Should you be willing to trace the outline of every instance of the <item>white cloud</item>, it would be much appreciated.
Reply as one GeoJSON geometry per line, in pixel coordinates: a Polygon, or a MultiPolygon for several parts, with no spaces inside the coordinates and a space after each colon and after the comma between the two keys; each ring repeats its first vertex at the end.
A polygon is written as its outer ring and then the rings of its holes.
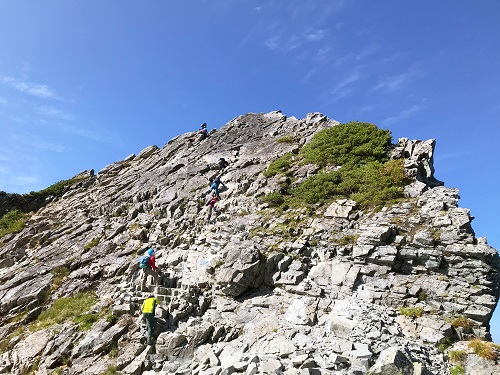
{"type": "Polygon", "coordinates": [[[331,94],[335,100],[342,98],[348,95],[353,91],[352,87],[349,87],[354,83],[359,80],[361,76],[358,72],[355,72],[346,77],[340,82],[331,90],[331,94]]]}
{"type": "Polygon", "coordinates": [[[265,43],[266,47],[272,50],[277,50],[280,44],[279,41],[279,37],[275,36],[273,37],[268,39],[265,43]]]}
{"type": "Polygon", "coordinates": [[[323,39],[325,35],[325,34],[324,30],[316,30],[316,31],[309,32],[311,31],[306,32],[306,36],[305,37],[307,41],[319,41],[323,39]]]}
{"type": "Polygon", "coordinates": [[[389,77],[384,80],[380,82],[376,85],[372,87],[372,90],[377,91],[377,90],[390,91],[395,91],[399,90],[404,87],[404,86],[408,81],[409,77],[407,73],[405,73],[398,75],[389,77]]]}
{"type": "Polygon", "coordinates": [[[403,110],[398,114],[394,116],[389,117],[383,120],[382,119],[382,124],[385,125],[390,125],[410,116],[421,109],[421,105],[414,105],[404,110],[403,110]]]}
{"type": "Polygon", "coordinates": [[[48,85],[27,83],[22,81],[19,81],[11,77],[7,76],[0,77],[0,82],[5,85],[9,86],[21,92],[26,93],[30,95],[40,97],[40,98],[61,99],[55,93],[53,89],[49,88],[48,85]]]}
{"type": "Polygon", "coordinates": [[[70,121],[74,121],[75,119],[73,115],[64,112],[56,108],[49,106],[41,106],[37,108],[38,113],[48,116],[55,117],[59,119],[70,121]]]}
{"type": "Polygon", "coordinates": [[[5,98],[1,97],[0,98],[0,105],[6,106],[7,104],[7,100],[5,98]]]}

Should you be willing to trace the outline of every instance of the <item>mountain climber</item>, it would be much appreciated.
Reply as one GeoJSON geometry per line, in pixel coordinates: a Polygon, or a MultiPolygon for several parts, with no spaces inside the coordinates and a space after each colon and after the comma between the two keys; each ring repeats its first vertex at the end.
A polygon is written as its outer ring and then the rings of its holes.
{"type": "Polygon", "coordinates": [[[222,187],[227,188],[225,184],[221,181],[219,176],[217,176],[211,183],[209,192],[209,194],[212,190],[219,200],[220,199],[219,188],[219,187],[222,183],[222,187]]]}
{"type": "Polygon", "coordinates": [[[222,156],[219,160],[219,167],[221,171],[229,165],[229,164],[222,156]]]}
{"type": "Polygon", "coordinates": [[[218,212],[216,208],[215,209],[215,205],[219,200],[220,199],[214,192],[212,199],[205,205],[209,207],[208,209],[208,213],[206,221],[206,225],[207,224],[211,221],[210,220],[212,214],[212,210],[214,210],[217,214],[218,212]]]}
{"type": "Polygon", "coordinates": [[[199,132],[200,136],[200,141],[206,139],[208,136],[208,132],[206,128],[207,124],[205,123],[203,123],[199,132]]]}
{"type": "Polygon", "coordinates": [[[144,300],[141,310],[142,310],[144,320],[145,320],[148,333],[147,342],[148,345],[151,345],[153,341],[153,336],[155,324],[155,311],[156,305],[160,305],[160,300],[156,299],[154,295],[150,295],[147,299],[144,300]]]}
{"type": "Polygon", "coordinates": [[[141,291],[147,291],[147,279],[148,275],[152,276],[157,287],[159,284],[159,271],[155,261],[155,253],[153,248],[150,248],[147,252],[145,257],[142,258],[140,264],[140,269],[141,267],[143,272],[142,274],[141,291]]]}

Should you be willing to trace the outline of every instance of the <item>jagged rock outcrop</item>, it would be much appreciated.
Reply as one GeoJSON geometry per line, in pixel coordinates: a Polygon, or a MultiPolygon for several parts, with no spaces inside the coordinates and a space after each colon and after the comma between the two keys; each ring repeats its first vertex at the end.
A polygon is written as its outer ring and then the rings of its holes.
{"type": "MultiPolygon", "coordinates": [[[[160,148],[154,145],[102,169],[96,176],[88,176],[32,214],[23,231],[0,238],[0,374],[36,373],[97,374],[115,371],[125,374],[371,374],[446,374],[452,365],[449,352],[469,338],[489,339],[489,321],[498,300],[498,254],[483,238],[475,238],[469,210],[458,206],[458,189],[448,188],[434,178],[433,157],[435,142],[401,139],[391,150],[392,158],[401,158],[412,181],[405,189],[408,198],[377,211],[360,210],[352,199],[338,199],[323,205],[276,210],[260,199],[266,194],[280,191],[284,176],[267,177],[262,173],[274,159],[288,152],[295,154],[319,131],[339,124],[320,114],[310,114],[304,119],[289,118],[279,112],[238,116],[202,141],[191,142],[192,133],[179,135],[160,148]],[[139,288],[140,271],[137,258],[152,245],[157,251],[157,262],[163,270],[160,287],[152,291],[162,303],[157,310],[156,345],[146,346],[140,306],[145,295],[139,288]],[[44,314],[58,301],[89,290],[97,297],[89,312],[47,324],[44,314]],[[206,223],[206,197],[209,181],[218,173],[226,186],[210,223],[206,223]],[[221,172],[217,162],[223,156],[230,164],[221,172]]],[[[476,367],[493,374],[499,371],[494,362],[469,352],[462,363],[467,374],[477,374],[476,367]]],[[[295,184],[319,172],[315,165],[294,165],[290,176],[295,184]]]]}

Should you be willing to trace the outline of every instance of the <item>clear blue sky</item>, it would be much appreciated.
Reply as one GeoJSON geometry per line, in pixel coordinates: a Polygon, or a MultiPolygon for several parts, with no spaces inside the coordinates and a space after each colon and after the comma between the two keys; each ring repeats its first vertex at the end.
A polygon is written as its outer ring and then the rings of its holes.
{"type": "MultiPolygon", "coordinates": [[[[0,3],[0,190],[21,193],[40,190],[60,180],[68,179],[85,169],[99,169],[153,144],[161,147],[173,136],[196,129],[205,121],[210,128],[218,128],[236,116],[251,112],[266,112],[280,109],[288,116],[303,118],[309,112],[320,112],[341,122],[356,120],[371,122],[392,131],[394,142],[400,137],[425,140],[435,138],[437,142],[435,158],[436,176],[448,186],[460,188],[460,206],[469,208],[474,217],[473,226],[478,237],[485,236],[493,247],[500,249],[498,210],[500,206],[499,184],[500,56],[500,0],[347,1],[269,0],[263,1],[237,0],[163,1],[49,0],[43,1],[5,0],[0,3]]],[[[491,325],[495,341],[500,342],[500,312],[491,325]]]]}

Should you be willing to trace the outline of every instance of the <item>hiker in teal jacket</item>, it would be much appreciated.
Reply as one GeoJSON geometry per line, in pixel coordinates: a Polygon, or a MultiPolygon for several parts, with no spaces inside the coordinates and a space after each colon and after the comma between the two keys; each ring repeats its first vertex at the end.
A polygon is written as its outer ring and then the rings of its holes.
{"type": "Polygon", "coordinates": [[[220,184],[221,185],[225,188],[226,188],[226,185],[219,179],[221,178],[217,176],[213,181],[210,187],[210,190],[211,192],[212,190],[219,200],[220,199],[219,188],[220,184]]]}

